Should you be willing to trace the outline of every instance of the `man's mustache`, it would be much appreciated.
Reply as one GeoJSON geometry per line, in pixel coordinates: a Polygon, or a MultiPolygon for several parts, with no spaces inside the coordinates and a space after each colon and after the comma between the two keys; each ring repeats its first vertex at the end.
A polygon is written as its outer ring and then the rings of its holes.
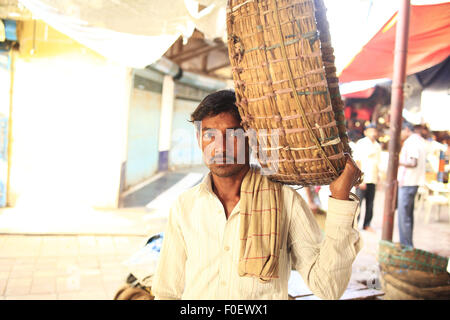
{"type": "Polygon", "coordinates": [[[216,157],[211,157],[208,162],[211,163],[235,163],[237,160],[231,157],[221,156],[214,156],[216,157]]]}

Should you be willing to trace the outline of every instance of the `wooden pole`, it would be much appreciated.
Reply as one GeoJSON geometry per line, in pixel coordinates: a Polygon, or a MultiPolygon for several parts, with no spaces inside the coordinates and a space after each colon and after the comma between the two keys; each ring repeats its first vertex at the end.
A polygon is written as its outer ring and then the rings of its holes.
{"type": "Polygon", "coordinates": [[[394,62],[393,79],[391,97],[390,120],[390,139],[388,147],[389,155],[385,193],[386,191],[382,232],[382,240],[392,241],[395,207],[397,196],[397,177],[400,148],[401,147],[400,134],[402,126],[402,113],[404,101],[403,91],[406,75],[406,66],[409,31],[410,4],[410,0],[402,0],[397,17],[398,19],[397,24],[394,57],[394,62]]]}

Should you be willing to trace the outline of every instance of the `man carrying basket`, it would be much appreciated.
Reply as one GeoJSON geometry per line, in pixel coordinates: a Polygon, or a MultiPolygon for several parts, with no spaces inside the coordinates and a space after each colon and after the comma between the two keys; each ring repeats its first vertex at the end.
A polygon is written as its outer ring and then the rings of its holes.
{"type": "Polygon", "coordinates": [[[330,195],[324,236],[305,200],[291,187],[272,181],[258,169],[249,165],[249,146],[247,136],[240,140],[242,130],[241,119],[237,108],[235,95],[232,91],[222,90],[209,95],[199,105],[190,118],[198,125],[197,135],[204,160],[210,171],[200,184],[186,191],[177,198],[170,211],[159,262],[151,290],[157,299],[288,299],[288,282],[292,268],[297,270],[313,293],[322,299],[339,299],[347,287],[352,271],[352,264],[361,246],[357,225],[359,199],[349,192],[361,177],[361,172],[348,155],[344,171],[330,184],[330,195]]]}

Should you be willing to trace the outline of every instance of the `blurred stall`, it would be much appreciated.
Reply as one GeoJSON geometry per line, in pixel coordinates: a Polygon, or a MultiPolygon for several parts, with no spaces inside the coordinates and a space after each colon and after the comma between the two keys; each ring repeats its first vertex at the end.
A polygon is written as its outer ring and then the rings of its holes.
{"type": "MultiPolygon", "coordinates": [[[[404,103],[402,115],[405,120],[415,125],[421,125],[423,129],[422,136],[427,140],[430,147],[428,152],[427,179],[431,181],[436,181],[439,173],[439,163],[443,161],[448,164],[448,140],[450,127],[446,116],[449,112],[450,100],[450,42],[450,19],[448,13],[450,9],[450,2],[443,2],[435,4],[419,5],[411,5],[409,34],[406,73],[407,77],[404,88],[404,103]],[[445,155],[440,154],[441,150],[445,155]]],[[[387,150],[389,139],[391,92],[393,69],[395,36],[397,27],[398,13],[395,13],[361,49],[339,75],[341,92],[346,104],[346,116],[348,123],[349,132],[354,132],[353,137],[360,138],[365,125],[371,122],[376,124],[380,132],[379,140],[384,150],[387,150]]],[[[448,165],[444,165],[443,180],[448,181],[448,165]]]]}

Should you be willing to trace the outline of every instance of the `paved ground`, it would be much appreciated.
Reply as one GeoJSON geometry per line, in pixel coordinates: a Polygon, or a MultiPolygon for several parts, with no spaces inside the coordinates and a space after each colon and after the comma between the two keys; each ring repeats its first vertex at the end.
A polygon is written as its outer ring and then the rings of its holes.
{"type": "Polygon", "coordinates": [[[131,253],[135,252],[145,244],[147,237],[125,236],[45,236],[2,235],[0,239],[0,299],[37,299],[41,300],[48,299],[52,300],[61,299],[66,300],[113,299],[115,293],[119,287],[123,285],[129,270],[121,263],[130,257],[131,253]]]}
{"type": "Polygon", "coordinates": [[[194,180],[189,185],[194,185],[200,182],[202,176],[208,172],[208,169],[204,166],[198,166],[198,167],[179,170],[175,172],[168,172],[162,175],[156,175],[154,179],[150,179],[149,183],[135,191],[131,190],[125,193],[122,200],[122,207],[127,208],[144,207],[157,198],[166,190],[173,187],[187,176],[191,174],[196,174],[194,180]]]}
{"type": "Polygon", "coordinates": [[[179,191],[197,184],[206,168],[195,168],[191,170],[181,170],[177,172],[170,172],[163,176],[159,176],[145,187],[130,193],[125,199],[126,208],[118,210],[99,210],[69,206],[65,208],[46,208],[33,211],[20,208],[0,209],[0,299],[59,299],[66,300],[113,299],[116,292],[124,283],[130,271],[125,263],[131,256],[144,246],[150,236],[163,231],[167,218],[167,211],[169,203],[179,191]],[[148,204],[160,205],[159,210],[145,206],[148,204]]]}
{"type": "MultiPolygon", "coordinates": [[[[123,285],[129,271],[123,262],[138,250],[143,247],[149,235],[163,231],[166,219],[163,212],[141,208],[119,210],[78,212],[64,215],[60,209],[57,213],[42,213],[37,217],[31,212],[24,212],[9,210],[0,210],[0,299],[112,299],[118,288],[123,285]]],[[[381,238],[381,233],[384,198],[383,190],[378,190],[375,201],[373,224],[376,233],[361,231],[364,245],[353,266],[353,272],[351,283],[365,283],[373,287],[377,287],[378,268],[376,259],[378,242],[381,238]]],[[[450,228],[448,208],[442,208],[439,222],[435,214],[429,224],[424,224],[422,213],[418,210],[414,232],[415,247],[450,257],[450,228]]],[[[398,241],[397,225],[395,224],[393,241],[398,241]]]]}
{"type": "Polygon", "coordinates": [[[186,176],[186,173],[180,173],[171,173],[164,175],[153,181],[141,189],[126,196],[123,201],[123,206],[128,208],[133,207],[141,207],[146,206],[149,202],[153,200],[162,192],[167,189],[171,187],[184,177],[186,176]]]}

